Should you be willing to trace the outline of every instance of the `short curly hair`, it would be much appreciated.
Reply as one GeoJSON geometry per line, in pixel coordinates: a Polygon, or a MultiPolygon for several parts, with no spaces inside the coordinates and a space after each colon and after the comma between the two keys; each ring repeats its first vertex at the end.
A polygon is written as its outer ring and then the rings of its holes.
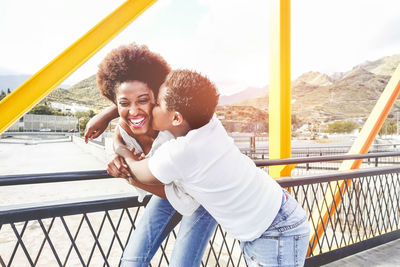
{"type": "Polygon", "coordinates": [[[197,129],[203,126],[209,122],[213,115],[216,107],[218,103],[219,95],[217,88],[208,78],[194,71],[188,70],[173,70],[168,75],[163,85],[166,87],[166,93],[164,99],[168,110],[174,110],[180,112],[185,120],[187,121],[192,129],[197,129]]]}
{"type": "Polygon", "coordinates": [[[136,80],[145,83],[154,93],[156,98],[158,94],[159,88],[164,81],[167,75],[171,71],[169,64],[158,54],[150,51],[147,46],[144,45],[140,46],[134,43],[121,46],[111,51],[103,60],[99,65],[97,76],[97,84],[99,89],[103,96],[104,96],[115,104],[116,104],[116,90],[121,83],[136,80]]]}

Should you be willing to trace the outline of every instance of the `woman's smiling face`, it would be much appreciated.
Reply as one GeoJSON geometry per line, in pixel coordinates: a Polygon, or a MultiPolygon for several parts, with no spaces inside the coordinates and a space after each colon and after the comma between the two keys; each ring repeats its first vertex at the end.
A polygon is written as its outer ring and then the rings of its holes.
{"type": "Polygon", "coordinates": [[[154,104],[154,96],[153,92],[144,82],[136,81],[128,81],[121,84],[118,87],[116,91],[116,101],[119,115],[123,122],[127,125],[134,135],[138,135],[145,134],[151,129],[151,120],[152,108],[154,104]]]}

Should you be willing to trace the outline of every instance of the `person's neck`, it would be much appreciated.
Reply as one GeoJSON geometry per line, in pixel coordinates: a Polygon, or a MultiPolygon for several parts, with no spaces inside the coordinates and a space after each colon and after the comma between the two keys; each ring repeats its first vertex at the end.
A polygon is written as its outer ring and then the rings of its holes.
{"type": "Polygon", "coordinates": [[[133,136],[140,145],[142,148],[145,154],[148,154],[151,149],[153,143],[156,137],[157,137],[158,131],[156,131],[152,129],[150,129],[146,134],[136,135],[133,136]]]}

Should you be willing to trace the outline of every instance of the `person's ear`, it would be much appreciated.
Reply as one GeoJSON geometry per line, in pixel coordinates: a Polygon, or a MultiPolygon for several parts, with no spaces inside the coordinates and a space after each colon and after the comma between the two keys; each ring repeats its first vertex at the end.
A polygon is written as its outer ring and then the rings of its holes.
{"type": "Polygon", "coordinates": [[[175,111],[173,115],[173,119],[172,124],[174,126],[178,126],[182,124],[184,120],[182,114],[179,112],[175,111]]]}

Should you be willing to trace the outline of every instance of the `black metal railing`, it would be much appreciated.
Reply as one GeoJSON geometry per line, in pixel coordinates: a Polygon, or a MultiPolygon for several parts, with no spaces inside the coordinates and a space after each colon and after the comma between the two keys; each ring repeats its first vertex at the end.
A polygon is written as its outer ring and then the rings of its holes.
{"type": "MultiPolygon", "coordinates": [[[[351,146],[342,145],[320,146],[313,145],[308,147],[292,147],[291,152],[293,158],[324,156],[329,156],[345,154],[350,150],[351,146]]],[[[255,148],[240,148],[241,152],[245,154],[254,159],[269,159],[269,152],[268,148],[257,147],[255,148]]],[[[369,150],[369,153],[379,153],[392,152],[399,151],[400,144],[373,144],[369,150]]]]}
{"type": "MultiPolygon", "coordinates": [[[[143,203],[139,203],[136,196],[125,194],[70,201],[25,205],[0,208],[0,266],[118,266],[124,248],[149,198],[148,196],[143,203]]],[[[278,180],[281,186],[289,188],[292,194],[304,208],[309,216],[310,226],[314,233],[321,221],[323,208],[335,211],[324,226],[324,234],[311,241],[310,246],[316,245],[305,265],[317,266],[400,237],[400,195],[400,166],[390,166],[366,169],[284,178],[278,180]],[[329,201],[337,193],[343,200],[338,204],[329,205],[329,201]],[[344,180],[346,187],[339,187],[344,180]]],[[[229,236],[219,225],[210,241],[203,258],[202,266],[246,266],[237,241],[229,236]]],[[[7,176],[0,177],[0,185],[11,185],[35,183],[105,178],[110,177],[103,171],[85,172],[7,176]]],[[[165,240],[152,261],[152,266],[168,266],[168,258],[176,237],[175,230],[165,240]]],[[[277,165],[299,163],[299,158],[273,161],[256,161],[257,166],[277,165]]],[[[368,155],[345,155],[341,159],[367,157],[368,155]]],[[[339,160],[339,156],[320,160],[339,160]]],[[[309,164],[317,158],[308,158],[309,164]]]]}

